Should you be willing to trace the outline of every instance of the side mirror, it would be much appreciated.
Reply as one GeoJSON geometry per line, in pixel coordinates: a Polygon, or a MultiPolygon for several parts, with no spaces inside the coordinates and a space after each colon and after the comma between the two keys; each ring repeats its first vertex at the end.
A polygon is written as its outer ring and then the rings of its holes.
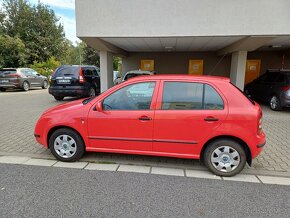
{"type": "Polygon", "coordinates": [[[36,76],[40,76],[39,72],[38,74],[37,72],[36,76]]]}
{"type": "Polygon", "coordinates": [[[101,112],[103,111],[103,106],[101,101],[97,102],[97,103],[95,107],[96,111],[101,112]]]}

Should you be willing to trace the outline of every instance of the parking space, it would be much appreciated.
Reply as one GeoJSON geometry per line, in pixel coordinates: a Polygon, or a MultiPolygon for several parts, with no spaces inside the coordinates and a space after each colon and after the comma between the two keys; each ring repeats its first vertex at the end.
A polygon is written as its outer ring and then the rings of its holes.
{"type": "MultiPolygon", "coordinates": [[[[44,90],[40,89],[36,89],[28,92],[16,91],[0,92],[0,155],[11,155],[53,159],[50,151],[43,148],[35,141],[33,134],[34,130],[34,126],[41,113],[46,109],[63,102],[58,102],[44,90]]],[[[254,160],[252,169],[245,169],[244,172],[274,175],[283,175],[290,176],[290,110],[275,112],[271,111],[267,106],[263,106],[264,119],[263,128],[267,135],[267,144],[263,152],[258,158],[254,160]]],[[[203,168],[198,161],[174,158],[154,157],[134,155],[108,154],[99,153],[89,153],[82,159],[86,161],[89,160],[92,162],[106,163],[131,164],[141,165],[183,168],[192,169],[203,168]]],[[[71,99],[63,101],[69,101],[71,99]]]]}

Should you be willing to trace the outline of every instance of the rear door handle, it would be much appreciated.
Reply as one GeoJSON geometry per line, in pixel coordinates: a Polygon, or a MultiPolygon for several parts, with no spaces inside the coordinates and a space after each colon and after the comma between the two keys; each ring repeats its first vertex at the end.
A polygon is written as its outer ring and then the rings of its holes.
{"type": "Polygon", "coordinates": [[[143,121],[147,121],[152,120],[152,118],[147,116],[143,116],[139,117],[139,120],[143,121]]]}
{"type": "Polygon", "coordinates": [[[206,121],[211,121],[209,122],[217,121],[220,119],[213,117],[207,117],[203,119],[206,121]]]}

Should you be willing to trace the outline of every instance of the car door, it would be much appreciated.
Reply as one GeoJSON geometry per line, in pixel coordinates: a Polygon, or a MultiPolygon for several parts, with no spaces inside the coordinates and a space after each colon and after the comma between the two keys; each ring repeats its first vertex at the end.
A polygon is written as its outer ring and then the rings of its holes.
{"type": "Polygon", "coordinates": [[[100,101],[102,105],[102,111],[92,110],[89,112],[88,121],[88,134],[90,145],[94,150],[103,150],[112,151],[116,150],[121,151],[152,151],[153,118],[154,116],[154,102],[156,101],[158,81],[150,81],[146,82],[142,82],[126,85],[110,94],[100,101]]]}
{"type": "Polygon", "coordinates": [[[35,84],[35,80],[33,75],[32,74],[31,70],[24,68],[26,69],[21,69],[20,72],[21,72],[26,76],[25,80],[29,82],[30,86],[34,86],[35,84]]]}
{"type": "Polygon", "coordinates": [[[92,67],[93,78],[92,79],[94,84],[96,88],[96,93],[100,93],[100,81],[99,70],[96,68],[92,67]]]}
{"type": "Polygon", "coordinates": [[[270,98],[273,91],[273,86],[278,75],[278,73],[276,72],[267,72],[266,74],[262,76],[256,81],[254,90],[252,92],[253,97],[258,100],[263,102],[267,102],[270,98]]]}
{"type": "Polygon", "coordinates": [[[163,81],[160,86],[154,120],[153,141],[153,151],[160,153],[167,153],[192,157],[196,156],[198,158],[204,141],[214,130],[218,128],[225,119],[228,113],[227,105],[224,97],[220,95],[214,86],[210,84],[198,82],[178,81],[163,81]]]}
{"type": "Polygon", "coordinates": [[[34,86],[42,86],[43,80],[43,79],[40,74],[35,71],[31,69],[29,69],[33,77],[33,82],[34,86]]]}

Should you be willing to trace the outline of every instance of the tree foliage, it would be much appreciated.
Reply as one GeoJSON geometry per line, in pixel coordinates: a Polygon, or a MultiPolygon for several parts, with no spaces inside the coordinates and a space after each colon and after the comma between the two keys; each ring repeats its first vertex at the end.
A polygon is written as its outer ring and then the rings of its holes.
{"type": "Polygon", "coordinates": [[[52,74],[56,68],[60,66],[61,64],[60,62],[55,59],[55,57],[52,57],[47,60],[48,61],[42,62],[34,62],[34,63],[30,65],[30,69],[31,68],[35,70],[39,73],[45,76],[48,76],[52,74]]]}
{"type": "Polygon", "coordinates": [[[2,35],[0,35],[0,68],[5,67],[18,67],[24,65],[26,62],[25,44],[17,37],[13,37],[2,35]]]}
{"type": "Polygon", "coordinates": [[[3,10],[1,15],[0,13],[0,35],[2,29],[2,35],[4,34],[10,37],[15,37],[20,40],[25,45],[24,54],[21,56],[26,56],[26,61],[29,65],[36,61],[41,62],[47,61],[52,55],[58,59],[61,59],[67,46],[67,40],[65,39],[63,27],[62,25],[58,23],[58,19],[53,11],[47,6],[43,4],[31,5],[27,0],[3,0],[3,10]]]}

